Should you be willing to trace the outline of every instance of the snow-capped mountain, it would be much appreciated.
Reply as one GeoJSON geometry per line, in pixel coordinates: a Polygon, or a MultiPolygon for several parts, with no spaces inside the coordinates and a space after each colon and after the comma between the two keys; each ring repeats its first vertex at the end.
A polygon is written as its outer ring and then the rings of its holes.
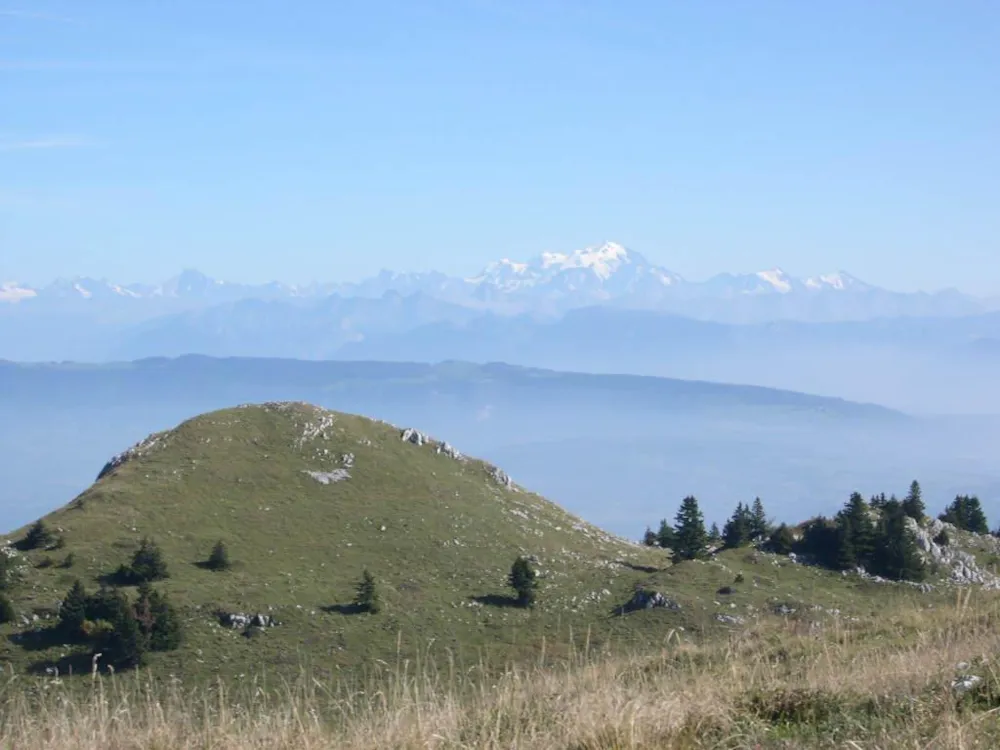
{"type": "Polygon", "coordinates": [[[506,258],[490,264],[478,275],[465,280],[480,298],[506,295],[518,298],[557,299],[574,306],[630,296],[646,304],[661,298],[669,288],[685,283],[680,276],[666,269],[651,264],[640,254],[614,242],[607,242],[601,245],[588,247],[568,253],[545,252],[528,261],[520,262],[506,258]]]}
{"type": "Polygon", "coordinates": [[[0,302],[13,303],[17,303],[23,300],[30,299],[37,296],[37,290],[31,288],[20,284],[16,282],[2,282],[0,285],[0,302]]]}
{"type": "Polygon", "coordinates": [[[654,310],[721,322],[761,322],[771,320],[833,321],[909,315],[929,316],[973,314],[991,308],[987,302],[954,292],[901,294],[874,287],[843,271],[797,279],[778,267],[750,273],[721,273],[705,281],[690,281],[614,241],[570,251],[548,251],[526,260],[504,258],[489,264],[475,276],[460,278],[435,271],[415,272],[382,271],[362,281],[320,283],[298,286],[276,282],[254,285],[226,282],[189,269],[158,285],[123,284],[83,277],[63,279],[38,289],[12,283],[0,285],[1,308],[23,312],[38,310],[113,310],[118,319],[136,320],[248,299],[279,300],[300,303],[326,297],[381,299],[387,294],[406,295],[421,294],[441,301],[486,311],[559,315],[571,309],[596,305],[654,310]]]}

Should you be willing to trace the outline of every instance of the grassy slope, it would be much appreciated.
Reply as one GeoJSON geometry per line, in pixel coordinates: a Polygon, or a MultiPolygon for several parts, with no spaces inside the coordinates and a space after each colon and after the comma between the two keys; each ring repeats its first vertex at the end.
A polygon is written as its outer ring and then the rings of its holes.
{"type": "MultiPolygon", "coordinates": [[[[666,554],[613,538],[530,492],[505,489],[490,476],[490,466],[475,460],[459,461],[437,452],[435,446],[404,443],[397,428],[359,417],[288,404],[230,409],[205,415],[160,435],[155,445],[110,473],[69,505],[45,517],[50,527],[61,529],[66,547],[56,552],[34,551],[24,555],[23,581],[13,596],[21,613],[54,607],[76,576],[95,589],[99,578],[127,560],[143,535],[153,537],[164,551],[172,576],[160,585],[182,609],[188,638],[181,652],[154,656],[153,666],[191,676],[246,674],[260,668],[291,674],[305,662],[321,673],[394,656],[398,637],[409,655],[433,641],[438,652],[448,648],[464,661],[478,660],[487,646],[497,660],[536,654],[544,641],[551,654],[588,630],[591,642],[637,647],[666,639],[674,627],[722,629],[717,612],[752,617],[779,602],[802,603],[864,614],[890,598],[914,598],[911,589],[861,584],[769,556],[738,551],[723,553],[715,561],[670,566],[666,554]],[[475,602],[473,597],[506,596],[505,576],[515,556],[537,554],[544,575],[538,608],[532,612],[475,602]],[[378,615],[347,615],[324,609],[351,601],[354,583],[367,566],[380,581],[386,610],[378,615]],[[216,611],[271,611],[284,624],[251,641],[218,625],[216,611]],[[681,612],[651,611],[618,618],[611,610],[627,601],[636,583],[646,583],[681,602],[681,612]],[[199,567],[218,538],[225,539],[236,566],[231,572],[214,573],[199,567]],[[350,480],[323,486],[303,472],[341,468],[344,453],[355,454],[350,480]],[[747,576],[734,595],[716,596],[716,589],[732,582],[737,569],[747,576]],[[37,567],[46,556],[58,560],[72,552],[74,568],[37,567]]],[[[31,651],[5,638],[0,656],[20,667],[72,658],[72,650],[57,643],[31,651]]],[[[6,636],[21,628],[7,625],[6,636]]]]}

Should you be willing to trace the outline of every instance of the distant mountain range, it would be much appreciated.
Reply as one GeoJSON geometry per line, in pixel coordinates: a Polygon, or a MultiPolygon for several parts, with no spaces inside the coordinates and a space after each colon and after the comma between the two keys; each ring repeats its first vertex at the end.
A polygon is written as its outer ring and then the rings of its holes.
{"type": "Polygon", "coordinates": [[[112,308],[120,314],[144,317],[251,299],[303,302],[336,295],[342,298],[381,298],[388,294],[408,295],[419,294],[456,305],[495,312],[557,315],[574,308],[601,305],[654,310],[719,322],[761,322],[773,320],[829,321],[870,319],[875,317],[968,315],[991,309],[996,304],[951,290],[902,294],[872,286],[843,271],[796,279],[778,268],[746,274],[723,273],[703,282],[691,282],[613,241],[569,253],[546,252],[524,263],[505,258],[490,264],[477,275],[462,279],[437,272],[399,273],[384,271],[362,282],[245,285],[216,280],[191,269],[160,285],[125,284],[88,278],[63,279],[38,289],[10,282],[0,284],[0,302],[18,306],[21,312],[80,309],[82,304],[112,308]]]}
{"type": "Polygon", "coordinates": [[[21,361],[114,361],[186,355],[439,362],[454,359],[600,372],[630,373],[742,383],[827,394],[920,412],[1000,412],[1000,310],[998,305],[953,291],[907,294],[879,289],[843,272],[798,280],[778,270],[741,275],[723,274],[704,282],[689,282],[613,242],[567,254],[546,253],[529,262],[497,261],[472,278],[457,278],[434,272],[403,274],[385,271],[363,282],[298,286],[276,283],[254,286],[217,281],[192,270],[158,286],[126,285],[90,279],[63,280],[37,290],[6,283],[0,294],[0,358],[21,361]]]}

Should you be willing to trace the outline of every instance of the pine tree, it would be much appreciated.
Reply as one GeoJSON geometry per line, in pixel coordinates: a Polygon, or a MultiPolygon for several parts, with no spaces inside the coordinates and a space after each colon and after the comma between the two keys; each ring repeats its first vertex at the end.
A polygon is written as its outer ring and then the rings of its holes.
{"type": "Polygon", "coordinates": [[[837,524],[823,516],[819,516],[807,522],[804,526],[803,538],[800,544],[802,551],[813,557],[818,564],[828,568],[836,568],[838,560],[838,539],[837,524]]]}
{"type": "Polygon", "coordinates": [[[118,590],[102,585],[95,595],[86,598],[86,619],[92,621],[105,621],[113,624],[119,617],[122,611],[128,607],[128,603],[123,594],[118,590]]]}
{"type": "Polygon", "coordinates": [[[521,607],[533,607],[536,597],[537,583],[537,574],[529,560],[523,557],[518,557],[513,564],[508,579],[508,583],[515,591],[517,604],[521,607]]]}
{"type": "Polygon", "coordinates": [[[762,540],[766,539],[772,530],[768,520],[761,500],[758,496],[754,501],[750,515],[750,536],[752,541],[762,540]]]}
{"type": "Polygon", "coordinates": [[[79,637],[83,631],[83,626],[86,619],[88,598],[86,591],[80,580],[76,580],[62,602],[59,611],[59,630],[66,636],[72,638],[79,637]]]}
{"type": "Polygon", "coordinates": [[[120,610],[112,624],[112,629],[105,648],[110,662],[118,666],[125,667],[141,666],[144,662],[148,644],[148,636],[144,632],[132,606],[124,606],[120,610]]]}
{"type": "Polygon", "coordinates": [[[48,546],[54,541],[54,535],[51,533],[42,520],[38,520],[31,526],[22,543],[22,547],[27,550],[32,550],[48,546]]]}
{"type": "Polygon", "coordinates": [[[666,519],[662,519],[657,535],[658,544],[661,548],[672,549],[676,543],[676,537],[673,529],[666,519]]]}
{"type": "Polygon", "coordinates": [[[837,549],[836,568],[843,570],[850,570],[856,568],[859,562],[857,553],[853,543],[854,536],[851,519],[849,515],[843,515],[837,519],[837,549]]]}
{"type": "Polygon", "coordinates": [[[679,561],[702,558],[706,555],[707,535],[704,524],[704,520],[696,498],[691,495],[684,499],[676,516],[675,527],[675,545],[673,549],[675,560],[679,561]]]}
{"type": "Polygon", "coordinates": [[[722,543],[722,536],[717,523],[713,522],[708,534],[708,540],[710,545],[717,546],[722,543]]]}
{"type": "Polygon", "coordinates": [[[925,506],[923,501],[921,487],[915,479],[911,484],[908,493],[902,502],[902,507],[905,514],[918,522],[922,521],[925,515],[925,506]]]}
{"type": "Polygon", "coordinates": [[[141,541],[139,549],[135,552],[131,564],[127,570],[127,578],[136,583],[149,582],[163,579],[168,577],[167,567],[161,551],[158,546],[146,537],[141,541]]]}
{"type": "Polygon", "coordinates": [[[356,594],[354,602],[355,606],[362,611],[372,614],[378,613],[381,608],[381,603],[377,586],[374,576],[366,568],[363,572],[361,581],[356,585],[356,594]]]}
{"type": "Polygon", "coordinates": [[[877,530],[877,550],[873,563],[873,572],[890,579],[920,581],[926,577],[926,569],[913,535],[906,524],[907,514],[903,511],[902,503],[897,500],[890,500],[884,508],[877,530]]]}
{"type": "Polygon", "coordinates": [[[734,549],[750,543],[752,519],[750,512],[741,501],[733,514],[723,527],[722,536],[725,548],[734,549]]]}
{"type": "Polygon", "coordinates": [[[0,551],[0,591],[4,591],[12,588],[14,581],[14,575],[15,575],[13,562],[11,558],[6,555],[3,551],[0,551]]]}
{"type": "Polygon", "coordinates": [[[14,621],[16,617],[16,613],[12,601],[4,594],[0,594],[0,624],[6,624],[14,621]]]}
{"type": "Polygon", "coordinates": [[[961,495],[956,497],[954,501],[946,507],[945,511],[939,515],[939,520],[955,525],[957,528],[979,534],[989,534],[987,520],[978,498],[974,496],[961,495]]]}
{"type": "Polygon", "coordinates": [[[212,570],[217,571],[221,571],[228,570],[231,566],[227,549],[223,541],[219,539],[213,548],[207,562],[207,566],[212,570]]]}
{"type": "MultiPolygon", "coordinates": [[[[853,552],[853,558],[856,565],[861,565],[867,569],[871,564],[875,550],[875,525],[870,515],[870,507],[859,493],[855,492],[851,496],[844,508],[837,516],[838,526],[842,518],[848,520],[849,544],[853,552]]],[[[840,545],[838,540],[838,550],[840,545]]]]}
{"type": "Polygon", "coordinates": [[[179,615],[164,593],[157,591],[152,591],[149,597],[149,608],[152,615],[152,629],[150,635],[150,649],[156,651],[168,651],[177,649],[183,640],[183,630],[179,615]]]}
{"type": "Polygon", "coordinates": [[[786,555],[792,552],[794,548],[795,540],[792,531],[786,524],[782,523],[771,533],[765,545],[766,549],[772,553],[786,555]]]}

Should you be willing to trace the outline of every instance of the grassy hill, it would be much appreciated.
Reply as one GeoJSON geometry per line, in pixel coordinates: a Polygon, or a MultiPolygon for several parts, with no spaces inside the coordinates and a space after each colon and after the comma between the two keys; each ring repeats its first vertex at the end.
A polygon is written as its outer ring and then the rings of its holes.
{"type": "MultiPolygon", "coordinates": [[[[319,676],[429,650],[467,664],[559,656],[578,646],[637,649],[737,628],[751,619],[796,617],[808,623],[876,613],[891,600],[931,602],[933,596],[908,587],[858,581],[746,549],[722,553],[710,561],[671,566],[666,552],[613,537],[510,481],[499,468],[461,455],[445,443],[385,423],[296,403],[275,403],[211,412],[151,437],[109,462],[92,488],[43,520],[61,541],[54,547],[17,553],[18,580],[10,594],[19,616],[1,629],[0,658],[17,670],[43,671],[48,665],[90,671],[89,651],[62,642],[49,628],[61,599],[76,578],[91,590],[129,558],[145,536],[155,541],[164,553],[170,577],[156,585],[178,606],[186,634],[181,650],[153,655],[153,671],[196,678],[266,673],[295,674],[305,665],[319,676]],[[532,556],[540,572],[539,604],[531,611],[514,607],[504,578],[519,555],[532,556]],[[376,576],[385,606],[379,614],[354,613],[348,605],[364,568],[376,576]],[[267,613],[281,623],[252,638],[222,624],[218,613],[267,613]],[[663,592],[677,607],[621,613],[637,587],[663,592]],[[215,572],[203,566],[215,542],[224,540],[234,564],[230,571],[215,572]]],[[[25,537],[23,528],[7,536],[12,544],[25,537]]]]}

